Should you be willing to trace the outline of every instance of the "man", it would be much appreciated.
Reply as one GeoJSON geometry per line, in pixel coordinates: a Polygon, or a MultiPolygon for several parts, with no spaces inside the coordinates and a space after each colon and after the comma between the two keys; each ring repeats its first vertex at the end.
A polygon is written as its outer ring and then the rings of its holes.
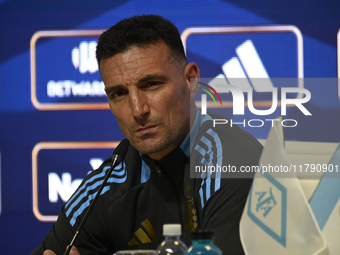
{"type": "MultiPolygon", "coordinates": [[[[156,249],[163,239],[161,226],[166,223],[181,223],[184,229],[182,238],[189,246],[190,242],[190,232],[200,229],[212,229],[215,234],[215,244],[221,248],[225,254],[243,254],[239,236],[239,222],[252,180],[223,178],[214,175],[202,173],[199,178],[190,178],[189,160],[190,156],[197,164],[212,165],[231,165],[235,167],[257,165],[262,148],[256,139],[236,126],[225,128],[213,127],[210,115],[202,116],[195,106],[194,96],[198,89],[199,69],[195,63],[187,63],[179,33],[176,27],[169,21],[157,15],[142,15],[121,21],[102,34],[99,39],[97,49],[97,59],[111,110],[116,118],[121,130],[130,143],[127,153],[122,163],[115,168],[106,186],[74,244],[81,254],[112,254],[118,250],[137,249],[156,249]]],[[[67,203],[63,207],[57,221],[42,243],[32,254],[53,254],[50,250],[61,255],[70,242],[90,203],[103,180],[105,173],[110,167],[110,160],[106,160],[98,170],[92,172],[83,182],[67,203]]]]}

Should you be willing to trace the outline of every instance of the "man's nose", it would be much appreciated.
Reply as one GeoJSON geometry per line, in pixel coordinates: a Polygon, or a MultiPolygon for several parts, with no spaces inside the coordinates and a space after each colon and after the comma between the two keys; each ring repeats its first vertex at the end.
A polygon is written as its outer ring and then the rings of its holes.
{"type": "Polygon", "coordinates": [[[148,105],[147,98],[141,93],[137,91],[138,92],[134,92],[130,93],[130,103],[132,114],[135,118],[140,119],[144,117],[145,117],[145,115],[149,113],[149,109],[150,110],[148,105]]]}

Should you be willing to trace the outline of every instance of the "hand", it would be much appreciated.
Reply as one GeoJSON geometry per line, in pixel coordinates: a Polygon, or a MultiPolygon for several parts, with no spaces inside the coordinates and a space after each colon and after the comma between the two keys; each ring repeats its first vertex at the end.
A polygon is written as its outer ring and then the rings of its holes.
{"type": "Polygon", "coordinates": [[[45,250],[43,254],[44,255],[57,255],[51,250],[45,250]]]}
{"type": "MultiPolygon", "coordinates": [[[[77,248],[73,246],[71,249],[71,250],[69,254],[70,255],[80,255],[79,251],[76,249],[77,248]]],[[[51,250],[45,250],[43,254],[44,255],[56,255],[56,253],[55,253],[51,250]]]]}

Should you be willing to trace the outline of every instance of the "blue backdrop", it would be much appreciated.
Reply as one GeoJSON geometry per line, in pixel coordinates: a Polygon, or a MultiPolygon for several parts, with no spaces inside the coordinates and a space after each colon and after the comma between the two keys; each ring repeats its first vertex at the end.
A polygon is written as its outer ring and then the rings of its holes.
{"type": "MultiPolygon", "coordinates": [[[[340,26],[340,2],[336,0],[317,1],[257,0],[164,1],[160,0],[138,1],[118,0],[114,1],[94,0],[49,1],[45,0],[0,0],[0,254],[27,254],[37,246],[50,228],[63,203],[82,178],[110,155],[117,142],[123,138],[116,122],[107,106],[98,70],[94,63],[93,48],[100,32],[122,19],[134,15],[150,13],[159,14],[173,21],[181,33],[198,28],[200,32],[189,34],[185,41],[188,59],[199,64],[203,77],[230,79],[236,64],[240,66],[246,78],[252,79],[252,66],[246,65],[255,58],[262,64],[268,78],[312,78],[304,82],[304,87],[311,92],[311,100],[304,105],[313,115],[305,117],[297,107],[288,108],[286,118],[295,119],[299,124],[295,127],[286,129],[286,140],[333,142],[340,142],[340,112],[339,89],[337,81],[338,73],[337,42],[340,26]],[[221,33],[203,33],[205,27],[212,31],[216,27],[226,29],[221,33]],[[245,44],[253,55],[242,54],[245,44]]],[[[246,108],[246,116],[233,116],[231,107],[218,110],[239,122],[245,119],[266,119],[251,115],[246,108]]],[[[243,127],[257,138],[266,139],[270,125],[257,128],[243,127]]],[[[281,113],[279,107],[272,117],[277,117],[281,113]]],[[[256,100],[263,100],[260,95],[253,95],[256,100]]],[[[273,86],[279,87],[273,79],[273,86]]]]}

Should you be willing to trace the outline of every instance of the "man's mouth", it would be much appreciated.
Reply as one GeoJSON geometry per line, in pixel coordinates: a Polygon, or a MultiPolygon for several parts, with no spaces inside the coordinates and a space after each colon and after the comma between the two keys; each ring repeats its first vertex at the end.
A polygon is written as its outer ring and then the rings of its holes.
{"type": "Polygon", "coordinates": [[[146,125],[148,126],[143,126],[138,128],[135,130],[135,134],[138,136],[144,136],[142,135],[152,134],[156,132],[157,130],[158,125],[146,125]]]}

